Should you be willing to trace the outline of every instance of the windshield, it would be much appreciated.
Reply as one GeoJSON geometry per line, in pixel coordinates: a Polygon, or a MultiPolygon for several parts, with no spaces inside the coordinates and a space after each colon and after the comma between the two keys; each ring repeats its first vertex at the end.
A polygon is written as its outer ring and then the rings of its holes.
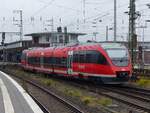
{"type": "Polygon", "coordinates": [[[110,58],[127,58],[128,57],[128,53],[126,49],[109,49],[107,50],[106,50],[110,58]]]}
{"type": "Polygon", "coordinates": [[[126,49],[108,49],[106,50],[108,54],[108,55],[111,59],[114,65],[119,66],[127,66],[129,62],[128,57],[129,57],[128,52],[126,49]]]}

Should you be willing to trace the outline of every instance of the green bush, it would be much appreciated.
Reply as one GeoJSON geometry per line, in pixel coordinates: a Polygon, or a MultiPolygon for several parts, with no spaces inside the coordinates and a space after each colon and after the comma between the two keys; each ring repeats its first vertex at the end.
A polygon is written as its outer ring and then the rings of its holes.
{"type": "Polygon", "coordinates": [[[150,87],[150,80],[145,78],[141,78],[141,79],[137,81],[137,85],[141,87],[150,87]]]}
{"type": "Polygon", "coordinates": [[[43,80],[43,83],[48,86],[50,86],[55,83],[51,80],[43,80]]]}
{"type": "Polygon", "coordinates": [[[86,96],[82,98],[82,101],[87,105],[93,102],[94,98],[87,96],[86,96]]]}
{"type": "Polygon", "coordinates": [[[65,93],[68,95],[75,97],[80,97],[81,96],[81,92],[79,90],[75,90],[74,88],[74,90],[69,88],[65,88],[65,93]]]}
{"type": "Polygon", "coordinates": [[[107,98],[103,97],[105,98],[101,98],[97,100],[97,103],[103,106],[107,106],[112,104],[112,100],[108,98],[107,98]]]}

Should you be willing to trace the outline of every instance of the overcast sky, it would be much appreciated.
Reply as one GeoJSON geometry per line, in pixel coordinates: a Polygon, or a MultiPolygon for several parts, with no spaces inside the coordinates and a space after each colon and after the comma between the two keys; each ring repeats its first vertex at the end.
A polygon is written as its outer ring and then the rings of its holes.
{"type": "MultiPolygon", "coordinates": [[[[51,24],[51,21],[47,21],[52,19],[53,17],[55,30],[57,26],[62,26],[62,27],[66,26],[68,27],[68,31],[73,32],[83,32],[89,34],[85,37],[80,37],[80,41],[84,41],[94,39],[93,32],[98,32],[96,39],[97,41],[104,40],[105,40],[106,34],[106,26],[107,26],[112,29],[112,30],[109,30],[109,40],[113,40],[113,22],[114,24],[113,17],[113,1],[115,0],[85,0],[85,18],[83,12],[84,11],[84,7],[83,0],[0,0],[0,31],[19,31],[19,28],[12,24],[16,24],[16,22],[13,22],[13,17],[15,20],[19,20],[19,14],[13,11],[16,10],[22,10],[23,12],[24,34],[28,33],[44,31],[51,31],[51,26],[47,26],[51,24]],[[97,25],[94,25],[93,22],[97,22],[97,25]],[[84,21],[84,17],[85,19],[85,24],[84,21]],[[95,27],[92,26],[97,26],[95,27]]],[[[125,40],[127,39],[128,29],[128,15],[123,12],[125,12],[129,10],[128,8],[129,4],[129,0],[117,0],[117,40],[125,40]]],[[[150,3],[150,0],[136,0],[137,10],[138,11],[140,11],[141,15],[142,16],[137,19],[137,27],[143,25],[145,25],[145,20],[146,20],[150,19],[150,9],[145,5],[149,3],[150,3]]],[[[150,23],[147,23],[147,27],[145,30],[145,40],[150,41],[150,23]]],[[[143,33],[143,29],[139,28],[137,29],[138,39],[138,40],[142,40],[143,33]]],[[[19,40],[19,38],[14,38],[17,36],[9,35],[8,36],[7,41],[12,41],[19,40]]]]}

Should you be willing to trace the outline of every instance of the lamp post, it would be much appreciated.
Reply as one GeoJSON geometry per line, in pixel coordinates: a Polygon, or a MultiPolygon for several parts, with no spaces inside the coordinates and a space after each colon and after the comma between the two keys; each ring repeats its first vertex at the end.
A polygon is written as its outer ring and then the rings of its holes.
{"type": "MultiPolygon", "coordinates": [[[[98,20],[97,22],[96,18],[93,23],[92,21],[93,26],[91,27],[95,28],[95,32],[93,32],[94,38],[95,36],[95,40],[96,42],[97,34],[98,34],[97,29],[97,24],[98,22],[102,22],[102,20],[98,20]]],[[[93,41],[93,38],[92,39],[93,41]]]]}
{"type": "Polygon", "coordinates": [[[107,24],[106,29],[106,41],[109,41],[108,37],[109,38],[108,36],[110,35],[108,35],[110,30],[113,30],[113,28],[108,26],[107,24]]]}
{"type": "Polygon", "coordinates": [[[106,26],[106,41],[108,41],[108,26],[106,26]]]}
{"type": "MultiPolygon", "coordinates": [[[[14,10],[13,13],[17,13],[18,14],[19,12],[20,16],[20,21],[19,19],[20,23],[18,24],[18,23],[14,25],[18,25],[20,27],[20,41],[22,41],[23,37],[23,15],[22,10],[14,10]]],[[[12,21],[19,21],[17,20],[13,19],[15,20],[12,21]]]]}
{"type": "Polygon", "coordinates": [[[3,47],[3,64],[5,61],[5,43],[4,45],[5,37],[5,32],[2,32],[2,42],[1,43],[3,47]]]}
{"type": "Polygon", "coordinates": [[[118,1],[114,0],[114,42],[116,42],[117,38],[116,40],[117,32],[117,2],[118,1]]]}
{"type": "Polygon", "coordinates": [[[45,26],[49,27],[50,25],[51,29],[51,32],[55,31],[54,30],[54,21],[52,16],[52,19],[49,19],[45,21],[45,26]]]}

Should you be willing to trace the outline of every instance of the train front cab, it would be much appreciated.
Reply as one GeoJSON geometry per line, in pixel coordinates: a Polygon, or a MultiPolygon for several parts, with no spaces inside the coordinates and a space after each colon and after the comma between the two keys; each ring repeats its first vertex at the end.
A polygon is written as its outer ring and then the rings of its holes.
{"type": "Polygon", "coordinates": [[[132,75],[132,69],[131,62],[130,58],[129,53],[126,47],[120,44],[115,44],[117,43],[113,44],[113,46],[108,45],[104,47],[106,54],[107,55],[105,55],[113,72],[114,76],[115,77],[110,78],[112,77],[108,78],[104,77],[101,78],[103,82],[104,81],[106,83],[112,83],[110,84],[115,83],[113,84],[118,83],[123,83],[128,82],[132,75]]]}
{"type": "Polygon", "coordinates": [[[101,83],[110,84],[114,84],[123,83],[128,81],[131,75],[131,67],[130,58],[127,49],[124,47],[117,47],[119,46],[112,48],[103,48],[98,45],[94,45],[92,48],[94,49],[89,49],[86,45],[86,50],[84,47],[77,49],[74,51],[73,52],[73,61],[72,59],[73,64],[72,66],[71,73],[79,74],[78,75],[78,77],[89,78],[89,80],[93,80],[98,82],[101,83]]]}

